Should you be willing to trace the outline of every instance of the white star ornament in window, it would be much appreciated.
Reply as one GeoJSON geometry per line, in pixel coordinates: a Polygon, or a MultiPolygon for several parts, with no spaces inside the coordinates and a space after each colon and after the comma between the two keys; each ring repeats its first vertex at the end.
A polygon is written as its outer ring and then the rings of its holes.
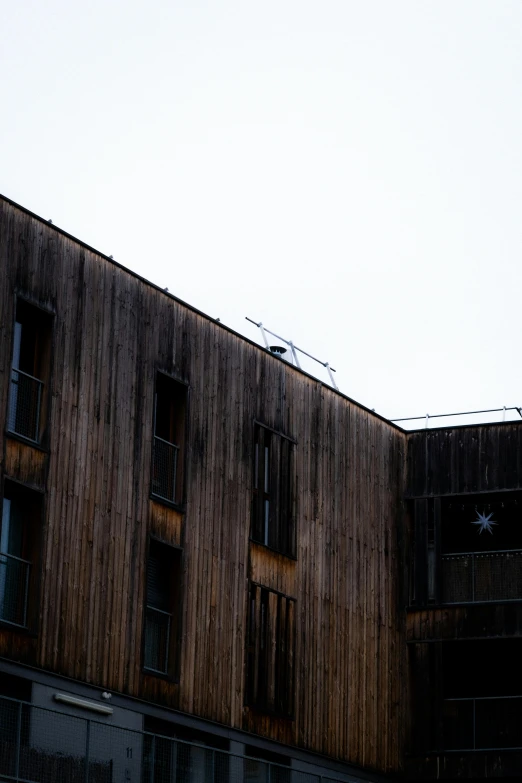
{"type": "Polygon", "coordinates": [[[491,534],[493,534],[492,526],[499,524],[491,520],[493,513],[492,511],[487,517],[485,513],[481,513],[477,511],[477,519],[470,524],[478,525],[479,527],[478,533],[481,534],[485,529],[491,534]]]}

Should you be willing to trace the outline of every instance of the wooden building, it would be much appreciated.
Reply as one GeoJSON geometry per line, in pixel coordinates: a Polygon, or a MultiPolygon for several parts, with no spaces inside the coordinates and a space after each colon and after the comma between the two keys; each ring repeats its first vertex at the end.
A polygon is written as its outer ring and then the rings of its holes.
{"type": "Polygon", "coordinates": [[[262,781],[374,780],[511,775],[522,740],[510,727],[489,735],[495,753],[482,747],[478,700],[488,698],[507,726],[522,701],[507,698],[507,681],[519,650],[522,559],[517,505],[521,498],[521,429],[515,424],[409,433],[208,317],[5,198],[0,199],[0,382],[2,526],[0,530],[0,780],[40,780],[33,769],[60,762],[72,781],[262,781]],[[490,677],[484,691],[462,686],[468,651],[480,676],[501,664],[505,685],[490,677]],[[48,726],[65,719],[72,722],[61,745],[48,726]],[[475,732],[473,748],[466,732],[470,708],[475,732]],[[469,525],[469,513],[496,528],[469,525]],[[469,529],[481,546],[474,552],[467,546],[469,529]]]}

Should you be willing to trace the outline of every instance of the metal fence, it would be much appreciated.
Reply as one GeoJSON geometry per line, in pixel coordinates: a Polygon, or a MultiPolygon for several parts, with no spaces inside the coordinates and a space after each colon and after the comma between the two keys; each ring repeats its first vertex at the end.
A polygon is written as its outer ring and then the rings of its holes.
{"type": "Polygon", "coordinates": [[[11,369],[11,383],[7,424],[7,429],[31,440],[37,442],[39,438],[40,417],[43,385],[42,381],[18,369],[11,369]]]}
{"type": "Polygon", "coordinates": [[[94,720],[78,717],[0,696],[0,783],[121,783],[260,783],[343,783],[339,779],[298,771],[285,766],[159,735],[120,727],[94,720]]]}
{"type": "Polygon", "coordinates": [[[442,587],[444,603],[467,603],[522,599],[522,550],[503,550],[491,552],[474,552],[443,554],[442,559],[442,587]]]}
{"type": "Polygon", "coordinates": [[[172,502],[177,502],[177,497],[176,487],[177,481],[177,468],[179,447],[154,435],[153,450],[153,470],[152,491],[156,495],[172,502]]]}
{"type": "Polygon", "coordinates": [[[27,561],[10,554],[0,552],[0,620],[25,627],[27,622],[27,602],[29,579],[31,563],[27,561]]]}
{"type": "Polygon", "coordinates": [[[511,697],[493,697],[446,699],[443,705],[443,744],[444,750],[466,751],[475,750],[522,750],[522,695],[511,697]]]}

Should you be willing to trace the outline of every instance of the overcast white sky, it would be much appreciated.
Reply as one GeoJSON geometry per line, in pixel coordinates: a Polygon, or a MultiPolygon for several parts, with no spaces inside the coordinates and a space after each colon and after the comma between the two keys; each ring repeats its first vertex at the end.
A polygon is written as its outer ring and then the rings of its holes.
{"type": "Polygon", "coordinates": [[[522,404],[521,322],[522,168],[522,2],[518,0],[267,0],[255,3],[244,0],[90,0],[19,0],[2,4],[0,36],[0,191],[188,302],[255,340],[260,335],[244,318],[252,317],[335,367],[340,390],[388,417],[522,404]]]}

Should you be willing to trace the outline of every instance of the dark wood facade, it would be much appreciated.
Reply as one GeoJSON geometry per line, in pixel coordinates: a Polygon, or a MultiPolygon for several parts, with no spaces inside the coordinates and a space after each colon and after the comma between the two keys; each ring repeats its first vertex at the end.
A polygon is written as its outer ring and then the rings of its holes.
{"type": "MultiPolygon", "coordinates": [[[[36,619],[24,630],[3,624],[0,629],[0,655],[105,688],[162,704],[218,723],[383,772],[399,772],[402,763],[405,714],[406,649],[400,561],[405,544],[401,536],[407,435],[400,429],[179,301],[5,199],[0,201],[0,405],[3,488],[19,484],[41,495],[41,552],[33,565],[38,574],[28,599],[37,605],[36,619]],[[249,706],[246,690],[248,597],[251,583],[286,596],[295,616],[295,695],[292,714],[282,716],[249,706]],[[22,300],[49,313],[52,325],[49,373],[41,389],[44,432],[38,445],[10,431],[5,419],[11,384],[16,306],[22,300]],[[143,671],[143,640],[148,542],[151,536],[183,550],[178,671],[159,676],[143,671]],[[292,498],[285,513],[295,527],[295,556],[290,544],[284,554],[251,539],[255,422],[292,440],[292,498]],[[171,502],[150,491],[157,373],[163,373],[186,388],[184,442],[176,457],[183,460],[183,484],[171,502]]],[[[434,479],[419,478],[422,468],[415,457],[409,495],[431,492],[434,479]]],[[[423,450],[425,436],[409,439],[412,449],[423,450]]],[[[461,469],[462,481],[481,483],[461,469]]],[[[510,427],[512,449],[519,432],[510,427]]]]}
{"type": "Polygon", "coordinates": [[[405,601],[408,605],[407,632],[411,708],[407,771],[411,779],[517,777],[522,769],[522,684],[518,676],[522,654],[522,493],[522,421],[410,433],[408,440],[407,531],[406,564],[410,579],[405,579],[405,601]],[[479,527],[480,515],[494,524],[490,531],[479,527]]]}

